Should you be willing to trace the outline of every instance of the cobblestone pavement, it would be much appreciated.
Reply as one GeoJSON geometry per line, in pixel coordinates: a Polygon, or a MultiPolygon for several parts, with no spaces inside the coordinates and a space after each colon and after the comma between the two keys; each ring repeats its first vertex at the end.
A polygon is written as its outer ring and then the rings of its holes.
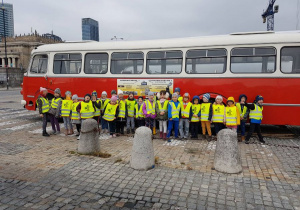
{"type": "MultiPolygon", "coordinates": [[[[267,136],[265,145],[255,143],[248,145],[238,144],[241,151],[243,172],[239,174],[223,174],[214,170],[213,164],[216,142],[209,142],[202,140],[194,140],[165,142],[159,139],[153,139],[156,159],[156,165],[154,169],[147,171],[135,171],[129,167],[130,154],[132,145],[132,137],[121,137],[112,139],[105,135],[100,136],[101,150],[113,155],[109,158],[76,155],[77,141],[75,136],[69,136],[59,135],[48,138],[41,138],[40,119],[36,112],[29,112],[16,105],[11,106],[2,99],[0,104],[0,209],[149,209],[300,209],[300,137],[292,136],[289,129],[264,127],[265,133],[273,129],[274,133],[281,133],[286,132],[287,136],[279,137],[267,136]]],[[[291,127],[294,133],[299,132],[299,127],[291,127]]],[[[17,100],[15,96],[12,100],[17,100]]]]}

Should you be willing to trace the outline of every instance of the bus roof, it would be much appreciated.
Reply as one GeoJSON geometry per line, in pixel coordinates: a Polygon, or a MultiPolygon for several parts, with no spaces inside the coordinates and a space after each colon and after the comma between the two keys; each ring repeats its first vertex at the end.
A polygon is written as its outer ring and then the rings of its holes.
{"type": "Polygon", "coordinates": [[[156,49],[186,48],[201,47],[205,47],[237,45],[271,44],[286,43],[300,43],[300,31],[294,31],[292,32],[257,32],[235,33],[228,35],[204,36],[200,37],[178,38],[167,39],[153,40],[131,41],[121,41],[99,42],[79,42],[51,44],[43,45],[38,47],[32,52],[53,52],[76,51],[99,51],[122,50],[133,50],[156,49]]]}

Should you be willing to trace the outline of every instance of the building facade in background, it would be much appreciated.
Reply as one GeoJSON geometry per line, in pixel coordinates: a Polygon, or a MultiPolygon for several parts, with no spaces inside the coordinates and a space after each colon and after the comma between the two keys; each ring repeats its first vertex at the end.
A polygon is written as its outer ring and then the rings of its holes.
{"type": "MultiPolygon", "coordinates": [[[[4,20],[3,17],[3,8],[2,10],[1,8],[0,15],[0,33],[2,38],[4,35],[4,26],[3,22],[5,22],[6,32],[6,37],[13,37],[14,35],[14,21],[13,10],[13,6],[14,5],[5,3],[4,6],[4,20]]],[[[1,7],[2,8],[2,4],[1,7]]]]}
{"type": "Polygon", "coordinates": [[[99,26],[98,21],[95,20],[90,18],[83,18],[82,21],[82,40],[92,40],[99,41],[99,26]]]}

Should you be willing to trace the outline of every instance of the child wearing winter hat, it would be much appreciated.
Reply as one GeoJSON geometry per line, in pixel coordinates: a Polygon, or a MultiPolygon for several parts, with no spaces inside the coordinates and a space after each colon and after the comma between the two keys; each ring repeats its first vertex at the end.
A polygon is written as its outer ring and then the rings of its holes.
{"type": "Polygon", "coordinates": [[[173,127],[174,127],[175,137],[176,138],[178,138],[179,119],[180,116],[181,106],[180,102],[178,100],[178,95],[177,93],[173,93],[172,95],[172,99],[169,103],[168,108],[168,120],[169,118],[168,127],[168,131],[167,138],[170,138],[173,127]]]}
{"type": "Polygon", "coordinates": [[[174,90],[174,94],[175,92],[178,96],[178,101],[181,102],[182,102],[183,98],[180,94],[181,89],[178,87],[177,86],[174,90]]]}
{"type": "Polygon", "coordinates": [[[104,109],[103,119],[109,124],[110,136],[111,137],[115,138],[116,136],[116,120],[119,114],[119,106],[117,103],[117,96],[112,96],[110,102],[108,103],[104,109]]]}
{"type": "Polygon", "coordinates": [[[249,115],[248,109],[245,105],[247,100],[247,96],[245,94],[241,94],[239,97],[239,102],[235,104],[238,109],[240,114],[240,124],[237,129],[238,131],[241,130],[241,140],[238,141],[244,141],[245,139],[245,126],[247,119],[248,113],[249,115]]]}
{"type": "Polygon", "coordinates": [[[94,118],[97,122],[99,127],[100,115],[101,117],[101,111],[100,111],[102,103],[102,100],[98,100],[97,96],[98,96],[97,92],[94,90],[91,95],[91,99],[94,105],[95,104],[99,104],[99,105],[97,108],[95,105],[95,110],[93,120],[94,118]]]}
{"type": "Polygon", "coordinates": [[[65,94],[65,98],[66,99],[62,100],[61,107],[61,115],[63,119],[65,131],[65,135],[71,135],[75,132],[73,132],[73,127],[71,121],[71,115],[70,117],[73,102],[71,98],[72,96],[70,91],[66,91],[65,94]]]}
{"type": "MultiPolygon", "coordinates": [[[[72,124],[75,124],[76,126],[77,132],[76,136],[78,136],[80,135],[81,125],[80,113],[76,109],[80,102],[78,100],[78,95],[76,94],[75,93],[72,97],[73,102],[72,106],[71,113],[72,124]]],[[[78,138],[79,141],[79,136],[78,138]]]]}
{"type": "Polygon", "coordinates": [[[219,95],[218,95],[215,100],[215,103],[213,105],[213,113],[211,123],[213,123],[215,128],[215,132],[217,136],[218,132],[224,128],[225,120],[225,107],[223,103],[223,97],[219,95]]]}
{"type": "Polygon", "coordinates": [[[48,92],[46,88],[40,87],[40,93],[37,100],[37,106],[39,111],[40,117],[42,117],[43,124],[42,125],[42,136],[48,137],[51,136],[47,133],[46,129],[47,125],[47,121],[49,117],[49,113],[48,113],[50,109],[50,105],[47,96],[48,92]]]}
{"type": "Polygon", "coordinates": [[[238,109],[235,105],[235,101],[233,97],[229,97],[227,101],[227,105],[225,109],[225,117],[226,127],[230,129],[231,129],[236,132],[237,130],[237,126],[240,125],[240,114],[238,109]]]}
{"type": "Polygon", "coordinates": [[[126,109],[127,127],[127,134],[134,134],[135,122],[134,123],[135,113],[135,109],[136,101],[134,97],[134,92],[129,92],[128,97],[126,100],[126,109]]]}
{"type": "Polygon", "coordinates": [[[80,114],[80,118],[81,118],[83,122],[84,120],[93,118],[95,110],[95,106],[91,100],[91,96],[90,94],[86,94],[84,97],[84,101],[81,101],[78,105],[76,109],[80,114]]]}
{"type": "Polygon", "coordinates": [[[137,122],[137,128],[143,126],[145,126],[145,116],[144,116],[142,108],[143,108],[144,101],[142,96],[139,96],[138,99],[138,101],[136,105],[135,106],[135,115],[137,122]]]}
{"type": "Polygon", "coordinates": [[[116,123],[116,131],[117,135],[123,135],[124,133],[124,129],[126,122],[126,110],[127,112],[126,100],[125,102],[123,91],[119,89],[118,92],[118,96],[119,98],[117,102],[119,106],[119,111],[116,123]]]}
{"type": "Polygon", "coordinates": [[[160,138],[166,140],[167,138],[167,130],[168,112],[168,107],[169,101],[167,100],[169,97],[169,95],[164,89],[157,94],[157,104],[155,108],[156,114],[157,114],[156,118],[159,122],[160,138]]]}
{"type": "Polygon", "coordinates": [[[198,133],[199,123],[201,115],[201,108],[199,95],[198,97],[197,95],[193,97],[192,102],[193,103],[192,106],[191,120],[190,124],[191,130],[191,138],[194,139],[198,139],[198,133]]]}
{"type": "Polygon", "coordinates": [[[117,96],[117,94],[116,90],[112,90],[111,93],[111,97],[116,96],[117,96]]]}
{"type": "Polygon", "coordinates": [[[209,140],[207,141],[211,141],[212,137],[211,128],[212,110],[212,106],[210,102],[209,103],[210,95],[211,94],[207,93],[203,95],[203,102],[201,105],[201,123],[203,138],[209,140]],[[208,137],[206,136],[206,132],[208,133],[208,137]]]}
{"type": "Polygon", "coordinates": [[[49,111],[50,115],[50,120],[52,128],[52,134],[57,135],[55,134],[60,134],[60,126],[58,121],[58,117],[59,119],[61,113],[60,112],[61,105],[62,101],[61,96],[61,90],[58,88],[56,88],[54,92],[54,97],[51,102],[51,106],[49,111]]]}
{"type": "Polygon", "coordinates": [[[183,139],[187,139],[189,135],[189,123],[191,120],[192,114],[191,116],[192,110],[192,104],[190,101],[190,97],[189,93],[184,93],[183,98],[184,99],[180,102],[181,106],[181,113],[179,123],[179,128],[180,138],[183,139]]]}
{"type": "Polygon", "coordinates": [[[150,128],[152,131],[153,132],[154,123],[155,117],[156,119],[156,114],[155,110],[156,104],[154,100],[154,94],[151,90],[149,93],[148,91],[148,98],[143,105],[143,111],[145,118],[145,126],[150,128]]]}
{"type": "MultiPolygon", "coordinates": [[[[101,99],[102,103],[101,104],[101,114],[103,117],[104,112],[103,114],[104,109],[106,106],[110,101],[111,100],[107,98],[107,92],[105,91],[103,91],[101,95],[101,99]]],[[[107,121],[105,121],[102,117],[101,119],[101,123],[102,131],[100,132],[104,133],[108,133],[108,125],[107,121]]]]}
{"type": "Polygon", "coordinates": [[[263,117],[263,113],[262,115],[263,109],[263,98],[261,95],[257,95],[255,99],[253,104],[245,104],[246,106],[250,111],[249,115],[250,121],[250,126],[249,131],[246,137],[245,142],[247,144],[249,144],[249,141],[254,131],[256,131],[257,134],[261,143],[265,143],[265,142],[261,133],[260,125],[262,121],[263,117]]]}

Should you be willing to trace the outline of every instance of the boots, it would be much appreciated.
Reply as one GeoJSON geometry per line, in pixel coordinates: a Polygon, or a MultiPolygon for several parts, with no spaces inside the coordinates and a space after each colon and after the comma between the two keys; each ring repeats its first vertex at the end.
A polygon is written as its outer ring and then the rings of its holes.
{"type": "Polygon", "coordinates": [[[157,134],[156,133],[156,127],[154,125],[153,130],[153,135],[157,134]]]}
{"type": "Polygon", "coordinates": [[[66,137],[68,134],[68,129],[67,130],[66,128],[64,133],[66,137]]]}
{"type": "Polygon", "coordinates": [[[47,132],[43,132],[42,135],[42,136],[49,137],[50,136],[47,132]]]}
{"type": "Polygon", "coordinates": [[[241,136],[241,141],[245,141],[245,136],[241,136]]]}
{"type": "Polygon", "coordinates": [[[135,134],[135,130],[133,129],[131,129],[131,134],[135,134]]]}
{"type": "Polygon", "coordinates": [[[127,129],[127,134],[130,134],[130,129],[127,129]]]}
{"type": "Polygon", "coordinates": [[[160,132],[160,139],[163,139],[163,132],[160,132]]]}
{"type": "Polygon", "coordinates": [[[163,139],[166,140],[167,140],[167,133],[163,133],[163,139]]]}

